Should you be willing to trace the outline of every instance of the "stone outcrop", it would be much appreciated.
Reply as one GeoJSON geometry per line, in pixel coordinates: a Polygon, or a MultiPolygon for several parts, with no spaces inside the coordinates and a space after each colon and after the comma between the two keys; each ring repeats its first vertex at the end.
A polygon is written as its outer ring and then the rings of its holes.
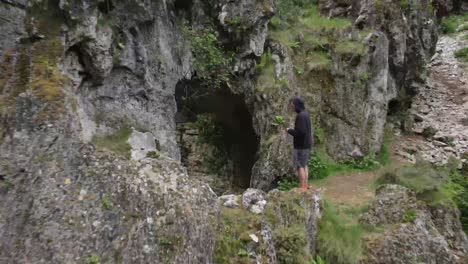
{"type": "Polygon", "coordinates": [[[223,207],[221,211],[217,237],[217,247],[215,251],[215,257],[216,263],[239,262],[254,260],[258,263],[306,263],[315,253],[317,230],[321,211],[320,200],[320,193],[313,191],[300,191],[294,190],[287,192],[274,190],[266,194],[259,190],[249,189],[240,196],[221,196],[218,201],[223,207]],[[259,204],[265,208],[257,211],[259,204]]]}
{"type": "Polygon", "coordinates": [[[458,210],[450,205],[440,205],[433,208],[416,199],[415,194],[406,188],[398,185],[386,185],[378,189],[376,199],[371,205],[368,212],[364,214],[360,220],[362,224],[375,228],[386,226],[385,231],[367,236],[364,241],[366,255],[360,263],[407,263],[415,260],[424,263],[465,263],[468,256],[468,239],[460,224],[458,210]]]}

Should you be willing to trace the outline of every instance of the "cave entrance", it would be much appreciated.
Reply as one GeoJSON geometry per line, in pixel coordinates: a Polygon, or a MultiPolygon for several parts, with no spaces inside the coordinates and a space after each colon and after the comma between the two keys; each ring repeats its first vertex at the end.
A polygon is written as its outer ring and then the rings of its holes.
{"type": "Polygon", "coordinates": [[[249,188],[251,179],[252,168],[257,159],[257,154],[259,147],[259,139],[252,126],[252,117],[245,103],[243,96],[231,93],[227,88],[205,94],[194,92],[202,90],[196,82],[185,80],[179,82],[176,88],[176,99],[178,111],[176,118],[178,124],[179,140],[179,146],[181,147],[182,161],[191,175],[201,174],[210,175],[209,182],[217,193],[223,193],[227,191],[237,191],[249,188]]]}

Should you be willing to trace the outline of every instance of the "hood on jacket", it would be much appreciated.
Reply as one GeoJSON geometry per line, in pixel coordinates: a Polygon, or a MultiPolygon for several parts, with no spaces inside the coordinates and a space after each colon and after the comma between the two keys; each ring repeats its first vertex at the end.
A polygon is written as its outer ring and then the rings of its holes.
{"type": "Polygon", "coordinates": [[[300,99],[302,98],[296,97],[292,99],[292,102],[295,108],[295,112],[299,113],[304,110],[305,110],[305,104],[304,100],[300,99]]]}

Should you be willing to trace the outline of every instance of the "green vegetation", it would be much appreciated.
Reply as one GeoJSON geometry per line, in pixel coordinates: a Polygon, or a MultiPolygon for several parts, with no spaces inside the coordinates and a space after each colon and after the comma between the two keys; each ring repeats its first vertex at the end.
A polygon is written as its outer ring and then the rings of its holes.
{"type": "Polygon", "coordinates": [[[427,163],[420,162],[414,165],[410,165],[394,168],[390,168],[383,172],[376,181],[376,185],[389,184],[398,184],[406,187],[414,191],[419,199],[426,201],[430,204],[435,205],[442,203],[449,203],[454,204],[455,197],[459,194],[459,187],[452,182],[450,178],[450,170],[443,168],[435,168],[427,163]]]}
{"type": "Polygon", "coordinates": [[[306,211],[302,205],[303,194],[290,192],[288,193],[282,192],[270,198],[270,199],[265,210],[265,215],[273,231],[273,239],[277,252],[277,256],[279,263],[308,263],[312,257],[307,254],[305,237],[306,231],[306,211]]]}
{"type": "Polygon", "coordinates": [[[280,126],[284,125],[285,121],[285,118],[282,116],[278,116],[280,115],[276,116],[275,117],[272,122],[272,125],[275,126],[280,126]]]}
{"type": "Polygon", "coordinates": [[[105,195],[101,198],[101,202],[102,206],[105,210],[109,210],[112,209],[112,203],[110,199],[107,195],[105,195]]]}
{"type": "Polygon", "coordinates": [[[214,147],[214,151],[213,155],[205,155],[203,158],[203,164],[210,172],[215,173],[219,173],[223,168],[226,164],[228,159],[228,152],[226,148],[223,135],[224,131],[222,126],[216,119],[214,115],[207,114],[197,115],[197,120],[195,124],[199,131],[198,144],[206,144],[214,147]]]}
{"type": "Polygon", "coordinates": [[[149,151],[148,153],[147,151],[146,157],[150,158],[157,159],[160,157],[158,153],[155,151],[149,151]]]}
{"type": "Polygon", "coordinates": [[[278,183],[278,189],[282,191],[288,191],[299,186],[299,183],[297,179],[287,178],[282,178],[278,183]]]}
{"type": "Polygon", "coordinates": [[[252,240],[248,235],[257,233],[261,228],[261,216],[253,214],[245,210],[238,208],[231,209],[223,207],[221,214],[222,221],[219,232],[217,232],[218,236],[215,251],[215,263],[249,263],[249,259],[247,255],[247,246],[252,240]]]}
{"type": "Polygon", "coordinates": [[[218,40],[218,36],[216,31],[211,29],[200,29],[196,30],[184,25],[182,29],[187,38],[190,40],[191,48],[194,58],[193,66],[196,73],[196,78],[198,78],[206,88],[215,89],[220,88],[223,83],[227,83],[229,81],[230,77],[229,65],[233,59],[233,55],[227,55],[223,50],[218,40]]]}
{"type": "Polygon", "coordinates": [[[87,263],[90,264],[98,264],[102,263],[100,261],[100,257],[96,254],[95,253],[91,254],[88,258],[87,263]]]}
{"type": "Polygon", "coordinates": [[[454,55],[457,58],[466,62],[468,62],[468,47],[467,47],[460,49],[455,52],[454,55]]]}
{"type": "Polygon", "coordinates": [[[318,256],[314,259],[312,259],[310,264],[326,264],[326,262],[319,256],[318,256]]]}
{"type": "Polygon", "coordinates": [[[356,41],[346,40],[348,41],[342,41],[338,43],[337,44],[335,50],[338,53],[345,54],[349,54],[361,56],[365,55],[367,52],[366,47],[359,41],[360,42],[356,41]]]}
{"type": "Polygon", "coordinates": [[[120,129],[116,130],[113,134],[102,136],[94,136],[92,140],[93,144],[94,144],[99,148],[108,150],[128,158],[130,157],[131,148],[127,141],[131,134],[132,130],[128,125],[124,124],[120,129]]]}
{"type": "Polygon", "coordinates": [[[352,221],[343,217],[330,203],[324,201],[324,208],[322,217],[319,222],[319,227],[317,247],[318,253],[327,263],[342,264],[356,263],[362,254],[362,244],[361,239],[363,234],[363,230],[361,226],[356,224],[351,224],[352,221]]]}
{"type": "Polygon", "coordinates": [[[411,223],[412,223],[416,220],[417,216],[417,212],[415,210],[411,209],[409,210],[405,213],[405,214],[403,218],[404,222],[411,223]]]}
{"type": "Polygon", "coordinates": [[[468,30],[468,26],[464,26],[468,24],[468,14],[464,14],[462,15],[454,15],[443,18],[441,24],[441,29],[442,33],[447,34],[449,34],[456,33],[459,27],[461,26],[460,31],[468,30]]]}
{"type": "Polygon", "coordinates": [[[310,71],[330,70],[331,68],[332,62],[329,53],[322,51],[313,51],[315,52],[311,52],[307,55],[305,63],[306,63],[306,69],[310,71]]]}
{"type": "Polygon", "coordinates": [[[461,213],[461,221],[464,231],[468,232],[468,178],[465,172],[457,170],[457,160],[450,160],[447,166],[443,167],[435,167],[427,163],[420,162],[414,165],[409,165],[397,168],[391,168],[384,172],[376,181],[376,185],[387,184],[398,184],[406,187],[414,191],[419,199],[426,201],[429,205],[436,206],[441,204],[450,205],[456,205],[459,209],[461,213]]]}
{"type": "Polygon", "coordinates": [[[308,259],[305,248],[307,245],[305,228],[299,225],[295,225],[291,227],[287,227],[276,229],[273,233],[273,238],[275,242],[275,247],[277,255],[277,259],[279,263],[285,263],[308,264],[308,259]]]}
{"type": "Polygon", "coordinates": [[[323,148],[319,148],[311,156],[308,163],[309,169],[309,180],[318,180],[323,179],[331,175],[342,172],[370,171],[380,168],[382,164],[372,155],[366,156],[362,158],[357,159],[353,159],[342,162],[337,162],[332,159],[326,152],[323,148]]]}

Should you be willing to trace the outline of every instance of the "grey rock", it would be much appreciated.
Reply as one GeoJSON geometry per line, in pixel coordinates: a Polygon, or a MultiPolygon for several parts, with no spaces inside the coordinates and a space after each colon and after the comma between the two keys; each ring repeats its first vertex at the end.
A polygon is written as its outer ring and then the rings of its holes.
{"type": "Polygon", "coordinates": [[[415,194],[404,187],[396,185],[386,185],[377,190],[377,198],[370,206],[369,211],[361,217],[360,222],[375,227],[392,224],[394,228],[388,229],[382,234],[364,239],[366,255],[360,263],[407,263],[415,259],[427,263],[461,263],[467,252],[467,237],[462,230],[458,216],[458,210],[450,205],[441,205],[437,208],[432,209],[423,202],[416,199],[415,194]]]}
{"type": "Polygon", "coordinates": [[[238,195],[230,194],[229,195],[225,195],[221,196],[218,198],[222,205],[226,207],[233,208],[239,207],[240,206],[239,199],[240,201],[240,197],[238,195]]]}
{"type": "Polygon", "coordinates": [[[249,188],[242,194],[242,203],[243,207],[248,209],[252,207],[251,206],[255,205],[260,202],[263,203],[264,200],[265,202],[266,194],[266,193],[261,190],[260,190],[249,188]]]}
{"type": "Polygon", "coordinates": [[[128,142],[131,147],[131,156],[132,160],[140,160],[144,158],[146,158],[148,152],[153,151],[153,152],[157,151],[154,137],[149,132],[143,133],[133,129],[131,136],[129,137],[128,142]]]}

